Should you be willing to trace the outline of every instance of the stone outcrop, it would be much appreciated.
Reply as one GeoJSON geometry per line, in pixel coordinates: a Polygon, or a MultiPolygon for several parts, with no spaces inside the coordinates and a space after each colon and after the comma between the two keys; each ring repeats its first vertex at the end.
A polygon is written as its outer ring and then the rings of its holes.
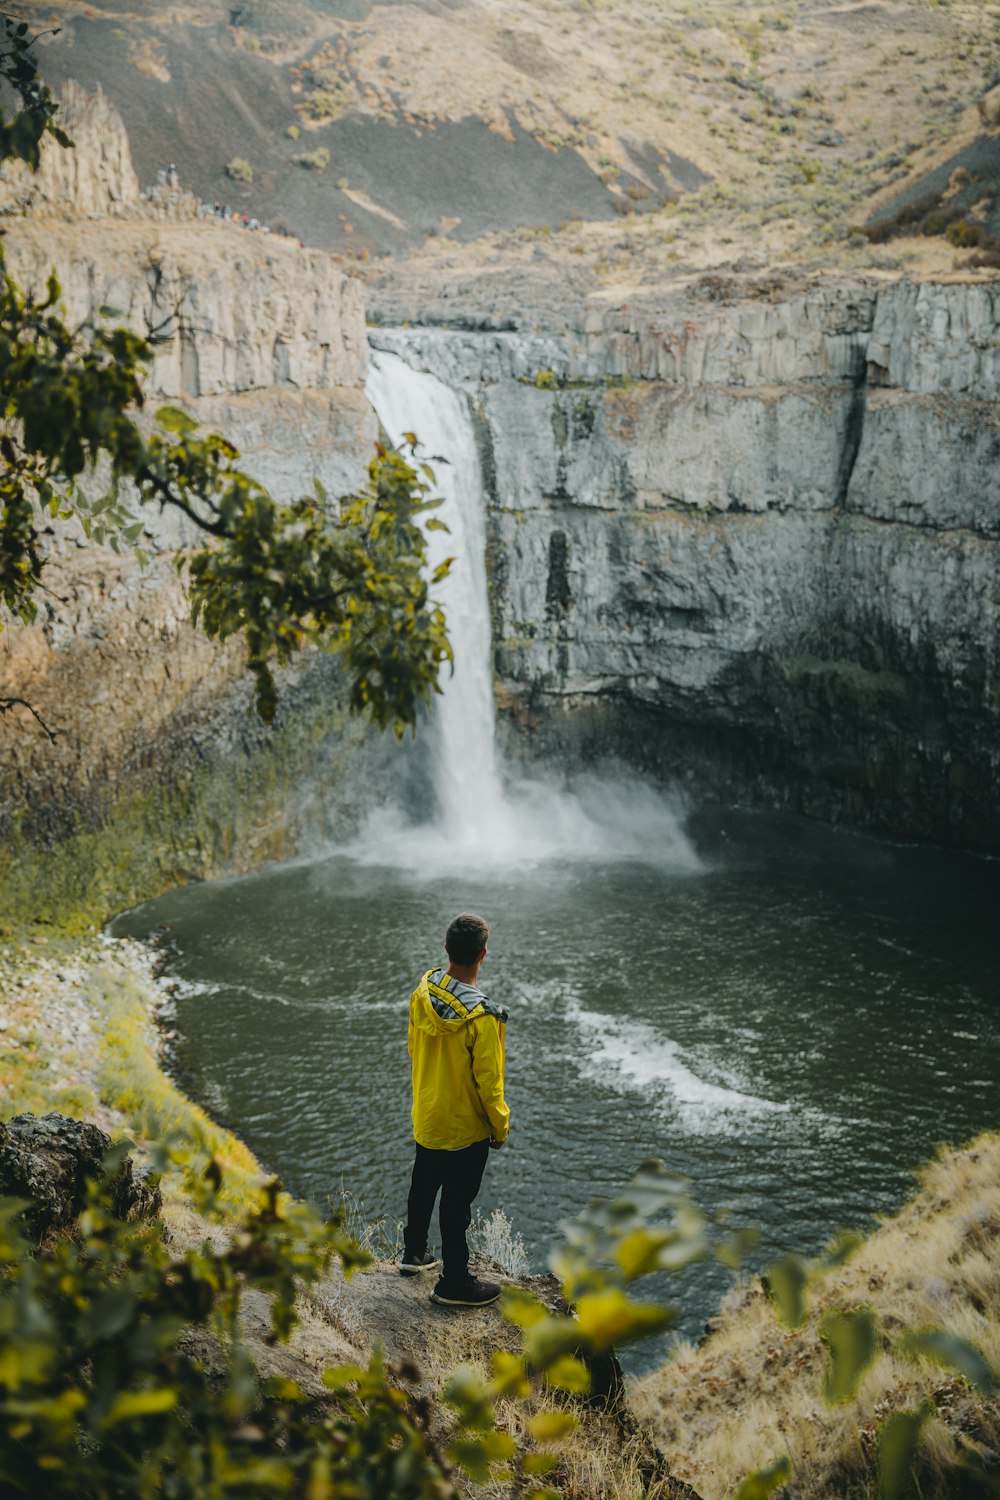
{"type": "Polygon", "coordinates": [[[22,163],[5,163],[0,170],[0,213],[22,212],[26,209],[71,215],[77,218],[104,218],[134,212],[140,201],[139,181],[133,166],[128,139],[121,116],[99,88],[91,95],[69,81],[61,92],[58,122],[74,143],[71,149],[62,148],[51,136],[43,138],[39,169],[33,173],[22,163]]]}
{"type": "MultiPolygon", "coordinates": [[[[151,422],[160,403],[180,404],[207,429],[223,432],[240,451],[242,465],[284,500],[313,494],[317,479],[334,498],[358,485],[377,429],[362,391],[368,357],[360,290],[324,253],[215,222],[169,223],[141,219],[63,220],[42,195],[27,214],[7,219],[5,250],[9,271],[24,288],[42,289],[53,264],[59,277],[68,321],[76,325],[110,308],[112,318],[150,338],[152,349],[142,421],[151,422]]],[[[32,627],[9,626],[0,638],[0,694],[26,699],[57,736],[51,743],[26,708],[15,706],[0,718],[0,835],[47,846],[106,827],[123,799],[141,810],[141,839],[153,835],[155,802],[172,837],[185,813],[169,800],[178,787],[189,811],[199,777],[226,774],[233,787],[253,781],[260,753],[275,739],[248,715],[250,688],[239,643],[220,648],[194,630],[172,553],[205,539],[182,515],[145,507],[147,567],[81,540],[70,528],[51,533],[38,616],[32,627]]],[[[312,658],[284,677],[285,723],[291,723],[299,704],[306,714],[301,763],[283,749],[290,777],[330,771],[322,724],[337,737],[342,726],[336,669],[330,660],[312,658]]],[[[190,828],[169,868],[198,875],[294,848],[281,831],[276,787],[266,810],[199,838],[190,828]]],[[[101,201],[80,183],[100,181],[103,162],[69,119],[76,140],[76,203],[101,201]]],[[[107,131],[108,153],[123,134],[112,118],[107,131]]],[[[305,803],[298,790],[285,800],[301,819],[305,803]]]]}
{"type": "Polygon", "coordinates": [[[509,753],[577,758],[621,754],[691,783],[696,793],[746,797],[892,831],[986,848],[1000,847],[997,657],[1000,562],[1000,442],[995,407],[1000,388],[1000,286],[821,280],[801,286],[710,278],[620,305],[595,297],[571,320],[565,336],[435,329],[377,330],[372,339],[470,392],[488,491],[489,556],[498,688],[509,753]]]}
{"type": "Polygon", "coordinates": [[[21,1220],[37,1241],[50,1232],[70,1226],[86,1205],[88,1183],[98,1183],[110,1175],[111,1206],[120,1218],[153,1218],[162,1208],[159,1186],[142,1174],[128,1155],[109,1168],[105,1160],[112,1148],[111,1138],[96,1126],[55,1113],[39,1116],[20,1114],[0,1124],[0,1195],[28,1201],[21,1220]]]}

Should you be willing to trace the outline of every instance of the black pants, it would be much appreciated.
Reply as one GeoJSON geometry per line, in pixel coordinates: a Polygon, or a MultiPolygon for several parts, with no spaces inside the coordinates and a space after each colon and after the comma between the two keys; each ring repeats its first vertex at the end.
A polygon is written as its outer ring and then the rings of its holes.
{"type": "Polygon", "coordinates": [[[489,1152],[489,1140],[485,1140],[457,1150],[433,1150],[417,1144],[407,1208],[407,1222],[404,1232],[404,1245],[406,1256],[417,1257],[426,1252],[428,1231],[437,1193],[441,1192],[439,1220],[440,1224],[444,1278],[450,1283],[460,1283],[468,1275],[468,1251],[466,1232],[471,1221],[471,1206],[479,1191],[489,1152]]]}

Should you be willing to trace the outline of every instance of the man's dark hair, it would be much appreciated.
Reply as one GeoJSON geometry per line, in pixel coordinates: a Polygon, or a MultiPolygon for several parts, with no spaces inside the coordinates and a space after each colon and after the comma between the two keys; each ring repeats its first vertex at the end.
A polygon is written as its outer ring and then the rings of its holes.
{"type": "Polygon", "coordinates": [[[490,925],[480,916],[469,913],[464,913],[457,916],[448,927],[445,940],[446,951],[452,962],[462,965],[473,964],[486,947],[490,931],[490,925]]]}

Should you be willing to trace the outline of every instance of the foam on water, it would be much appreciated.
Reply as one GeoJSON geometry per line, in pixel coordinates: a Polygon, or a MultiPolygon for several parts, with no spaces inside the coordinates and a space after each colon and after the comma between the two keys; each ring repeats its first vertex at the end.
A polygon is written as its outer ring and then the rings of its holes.
{"type": "Polygon", "coordinates": [[[699,1133],[731,1130],[734,1116],[784,1114],[790,1106],[707,1081],[686,1064],[679,1046],[646,1023],[617,1018],[582,1008],[574,1000],[567,1008],[567,1017],[579,1029],[586,1052],[579,1065],[585,1076],[625,1092],[636,1092],[699,1133]]]}
{"type": "Polygon", "coordinates": [[[411,826],[397,809],[377,814],[344,852],[360,862],[408,870],[418,877],[465,870],[497,869],[563,860],[636,860],[693,872],[701,866],[683,831],[678,811],[660,794],[634,778],[586,779],[568,791],[540,781],[524,780],[504,785],[497,761],[491,662],[490,618],[485,566],[484,504],[477,449],[465,397],[428,374],[414,371],[397,355],[373,352],[366,392],[392,442],[399,445],[408,431],[420,438],[420,456],[433,464],[442,505],[437,513],[449,531],[428,533],[428,568],[453,554],[457,561],[437,593],[447,616],[455,669],[445,671],[434,717],[437,818],[431,825],[411,826]]]}

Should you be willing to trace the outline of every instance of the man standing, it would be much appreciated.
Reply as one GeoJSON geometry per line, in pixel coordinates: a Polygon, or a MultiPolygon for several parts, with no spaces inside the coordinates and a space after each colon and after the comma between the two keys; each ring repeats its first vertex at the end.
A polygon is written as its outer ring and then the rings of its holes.
{"type": "Polygon", "coordinates": [[[440,1263],[427,1249],[427,1236],[436,1196],[439,1190],[443,1271],[430,1300],[444,1305],[481,1307],[498,1299],[501,1287],[469,1275],[466,1232],[471,1221],[471,1206],[479,1190],[489,1151],[502,1147],[509,1129],[509,1111],[504,1098],[504,1055],[507,1012],[493,1005],[477,986],[480,967],[486,956],[490,925],[478,915],[466,913],[456,917],[447,930],[445,946],[450,966],[427,971],[410,998],[408,1048],[412,1062],[413,1122],[416,1152],[408,1201],[401,1274],[411,1276],[440,1263]]]}

